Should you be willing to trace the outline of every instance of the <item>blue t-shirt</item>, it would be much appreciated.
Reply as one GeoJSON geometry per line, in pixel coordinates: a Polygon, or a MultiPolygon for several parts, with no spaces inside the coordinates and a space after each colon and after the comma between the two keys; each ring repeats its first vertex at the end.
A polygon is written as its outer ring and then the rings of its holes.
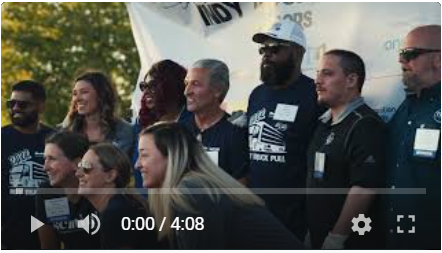
{"type": "MultiPolygon", "coordinates": [[[[297,82],[283,89],[276,89],[263,84],[255,88],[250,95],[247,114],[249,130],[250,167],[249,184],[250,188],[304,188],[306,179],[306,151],[321,111],[317,103],[317,97],[313,80],[302,74],[297,82]]],[[[267,206],[286,226],[301,227],[298,223],[304,223],[304,197],[299,194],[263,194],[259,195],[265,200],[267,206]]],[[[296,234],[302,237],[302,232],[296,234]]]]}
{"type": "Polygon", "coordinates": [[[34,134],[23,134],[10,125],[1,128],[2,143],[1,162],[2,177],[1,181],[2,207],[2,246],[12,249],[16,248],[21,249],[36,249],[40,247],[37,233],[30,233],[30,216],[35,214],[35,195],[40,184],[49,180],[44,169],[44,158],[45,138],[54,130],[46,126],[42,125],[40,131],[34,134]]]}
{"type": "Polygon", "coordinates": [[[204,148],[209,155],[215,162],[217,165],[233,177],[237,179],[245,177],[248,171],[248,153],[247,128],[240,127],[232,123],[228,120],[230,115],[226,113],[219,121],[209,128],[201,132],[196,124],[194,116],[180,121],[179,122],[186,126],[201,142],[204,148]]]}

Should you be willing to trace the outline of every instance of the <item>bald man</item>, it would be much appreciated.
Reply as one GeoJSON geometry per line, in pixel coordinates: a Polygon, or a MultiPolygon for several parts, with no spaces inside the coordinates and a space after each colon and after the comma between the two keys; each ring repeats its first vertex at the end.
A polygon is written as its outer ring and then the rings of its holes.
{"type": "Polygon", "coordinates": [[[388,208],[388,224],[387,247],[397,249],[441,249],[441,171],[440,140],[441,118],[441,56],[440,52],[441,40],[441,25],[428,25],[413,29],[406,37],[398,59],[402,68],[403,82],[408,96],[398,109],[389,125],[390,132],[389,136],[388,175],[387,185],[392,189],[408,188],[414,190],[418,188],[424,188],[427,192],[421,195],[415,194],[392,194],[386,195],[388,208]]]}

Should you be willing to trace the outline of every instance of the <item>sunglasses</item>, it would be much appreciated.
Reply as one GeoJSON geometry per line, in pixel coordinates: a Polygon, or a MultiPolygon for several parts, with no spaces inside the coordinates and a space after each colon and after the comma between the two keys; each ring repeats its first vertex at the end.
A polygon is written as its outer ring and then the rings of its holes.
{"type": "Polygon", "coordinates": [[[16,100],[12,99],[7,101],[6,100],[6,105],[8,109],[13,109],[16,105],[19,109],[24,110],[28,108],[28,107],[32,105],[33,102],[29,101],[16,100]]]}
{"type": "Polygon", "coordinates": [[[267,53],[268,54],[278,54],[278,52],[282,49],[290,46],[290,44],[284,43],[271,43],[273,44],[268,44],[263,46],[259,48],[259,54],[262,55],[267,53]]]}
{"type": "Polygon", "coordinates": [[[85,174],[89,174],[93,169],[93,167],[89,162],[85,162],[81,161],[82,162],[79,162],[77,166],[78,168],[78,170],[82,170],[85,174]]]}
{"type": "Polygon", "coordinates": [[[406,62],[408,62],[415,59],[421,55],[423,54],[436,52],[440,52],[440,50],[435,49],[431,49],[413,48],[412,48],[401,49],[399,55],[401,59],[402,59],[406,62]]]}

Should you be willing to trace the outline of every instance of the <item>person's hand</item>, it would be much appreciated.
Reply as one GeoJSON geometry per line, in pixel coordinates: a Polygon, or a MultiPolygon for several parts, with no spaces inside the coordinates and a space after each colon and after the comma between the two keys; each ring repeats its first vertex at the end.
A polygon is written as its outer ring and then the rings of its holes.
{"type": "Polygon", "coordinates": [[[326,237],[322,246],[322,249],[344,249],[344,244],[348,237],[348,235],[342,235],[329,233],[327,237],[326,237]]]}
{"type": "Polygon", "coordinates": [[[304,240],[304,245],[305,249],[312,249],[311,240],[310,234],[308,230],[304,240]]]}

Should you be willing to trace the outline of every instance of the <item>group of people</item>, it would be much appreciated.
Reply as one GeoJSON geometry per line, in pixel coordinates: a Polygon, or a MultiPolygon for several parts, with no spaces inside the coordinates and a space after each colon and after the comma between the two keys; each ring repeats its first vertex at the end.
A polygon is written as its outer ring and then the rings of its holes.
{"type": "Polygon", "coordinates": [[[87,249],[297,249],[305,248],[322,249],[440,249],[440,171],[440,25],[428,25],[415,28],[405,38],[399,57],[407,96],[388,125],[365,103],[361,94],[366,76],[364,60],[354,52],[341,49],[330,50],[323,55],[318,65],[316,81],[301,72],[302,59],[307,49],[306,38],[300,25],[283,19],[266,31],[255,34],[251,40],[260,44],[259,52],[262,56],[260,70],[262,83],[253,90],[249,98],[247,112],[239,117],[226,112],[222,105],[230,86],[229,68],[222,60],[204,59],[195,62],[188,70],[172,60],[160,60],[150,68],[138,88],[143,92],[139,114],[133,126],[116,115],[116,95],[110,80],[103,73],[90,71],[75,79],[69,111],[64,121],[54,129],[40,123],[39,116],[44,112],[45,96],[44,86],[34,81],[22,81],[12,86],[11,98],[7,102],[12,124],[2,127],[2,248],[87,249]],[[156,228],[152,230],[123,229],[121,221],[127,217],[134,222],[138,217],[155,220],[156,228]],[[102,223],[99,233],[91,236],[77,224],[91,214],[97,215],[102,223]],[[174,221],[182,222],[188,218],[199,219],[201,228],[177,230],[174,221]],[[29,218],[31,214],[46,224],[35,233],[29,233],[29,218]],[[144,195],[132,190],[132,185],[143,190],[144,195]],[[368,229],[363,236],[355,228],[368,229]],[[362,216],[366,222],[353,222],[362,216]]]}

